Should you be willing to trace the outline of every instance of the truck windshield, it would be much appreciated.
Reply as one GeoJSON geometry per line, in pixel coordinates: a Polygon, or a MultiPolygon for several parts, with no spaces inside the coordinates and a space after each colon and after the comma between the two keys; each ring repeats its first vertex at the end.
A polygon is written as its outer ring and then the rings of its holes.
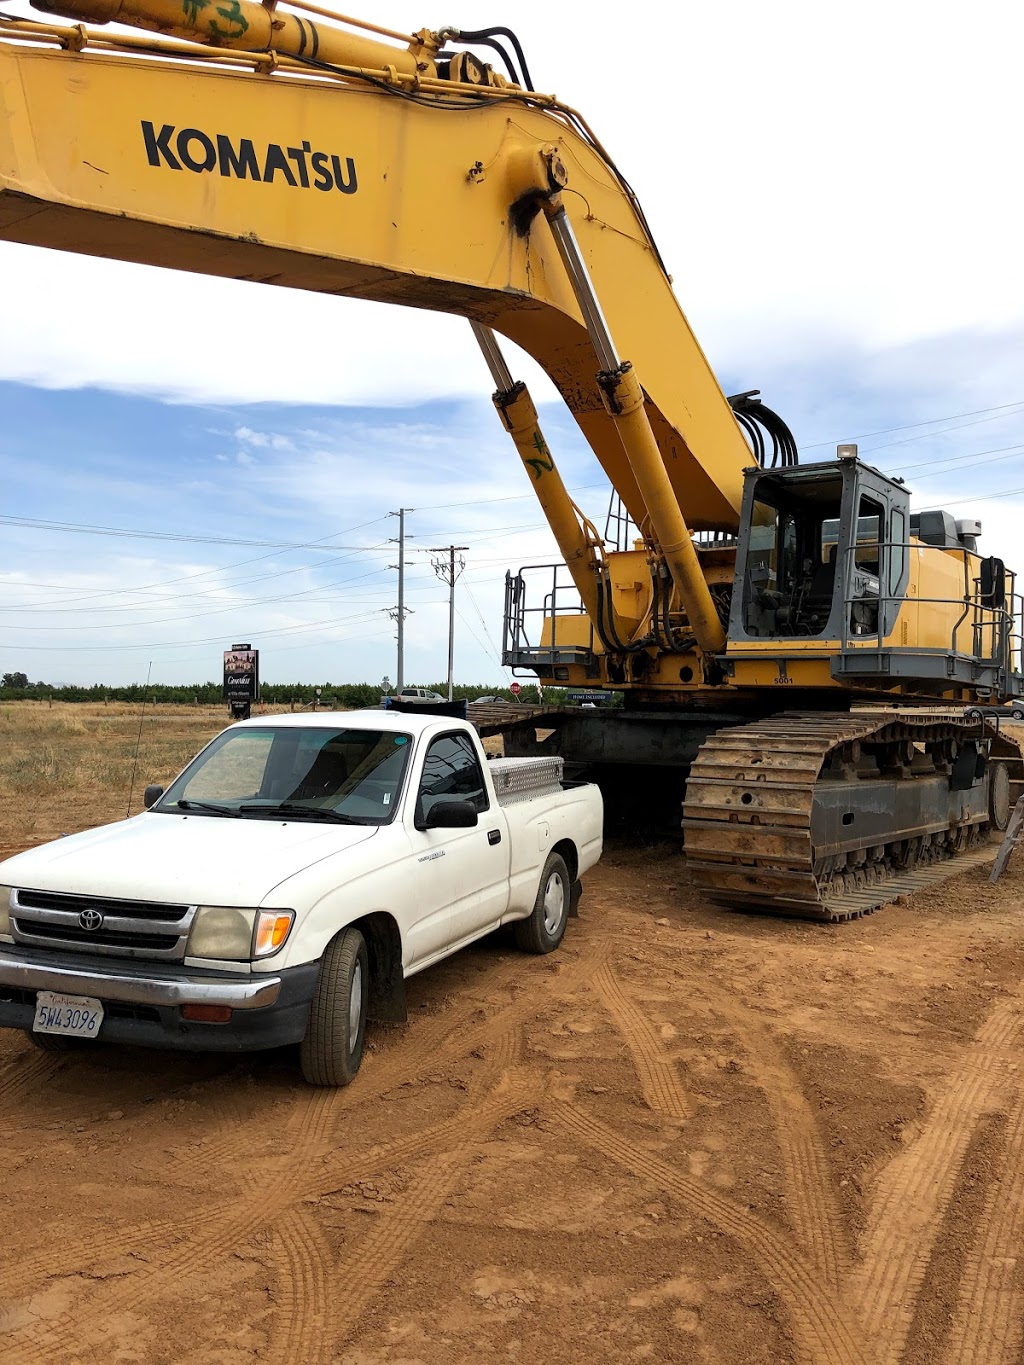
{"type": "Polygon", "coordinates": [[[395,815],[411,747],[410,735],[364,729],[289,726],[239,728],[226,731],[197,756],[154,806],[152,810],[211,817],[304,819],[378,825],[388,823],[395,815]]]}

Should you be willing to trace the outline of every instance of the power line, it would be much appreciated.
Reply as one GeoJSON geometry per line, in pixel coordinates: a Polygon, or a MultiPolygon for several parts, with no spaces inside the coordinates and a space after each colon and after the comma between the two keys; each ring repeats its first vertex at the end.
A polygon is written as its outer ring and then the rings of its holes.
{"type": "MultiPolygon", "coordinates": [[[[133,644],[101,645],[88,646],[68,643],[51,646],[37,646],[11,642],[4,646],[9,651],[55,652],[122,652],[126,650],[151,649],[180,649],[185,642],[179,641],[165,641],[133,644]]],[[[376,619],[377,611],[370,611],[346,618],[339,618],[335,620],[301,624],[293,627],[284,627],[260,632],[260,639],[274,638],[283,635],[291,635],[311,631],[329,631],[333,626],[354,624],[358,622],[376,619]]],[[[193,645],[223,644],[223,635],[189,642],[193,645]]]]}
{"type": "Polygon", "coordinates": [[[506,677],[510,676],[508,668],[502,662],[500,653],[494,643],[486,620],[473,593],[468,580],[465,585],[467,593],[480,621],[488,641],[491,646],[491,651],[485,650],[499,667],[505,672],[506,677]]]}
{"type": "MultiPolygon", "coordinates": [[[[431,510],[446,510],[464,507],[471,507],[524,500],[535,500],[535,493],[504,496],[498,498],[474,499],[458,502],[420,506],[416,509],[421,512],[431,510]]],[[[569,492],[585,491],[597,488],[608,489],[608,480],[599,483],[573,486],[568,489],[569,492]]]]}
{"type": "MultiPolygon", "coordinates": [[[[1024,407],[1024,399],[1015,402],[936,418],[858,435],[846,439],[853,441],[870,439],[874,437],[936,424],[942,422],[958,420],[963,417],[971,417],[991,413],[1007,411],[1008,409],[1024,407]]],[[[827,440],[801,445],[800,450],[808,450],[836,444],[836,440],[827,440]]]]}
{"type": "Polygon", "coordinates": [[[163,542],[245,546],[289,550],[320,548],[326,551],[359,551],[367,547],[326,544],[319,542],[278,542],[266,540],[188,535],[183,533],[150,531],[20,517],[0,515],[0,524],[22,527],[29,529],[132,539],[154,540],[163,542]]]}
{"type": "MultiPolygon", "coordinates": [[[[76,598],[64,599],[56,605],[67,605],[71,603],[93,601],[102,597],[130,595],[195,580],[275,558],[276,550],[271,553],[173,578],[129,588],[102,589],[82,594],[76,598]]],[[[256,582],[309,569],[323,568],[351,557],[346,555],[323,564],[297,566],[274,574],[243,578],[240,583],[256,582]]],[[[36,587],[51,590],[74,591],[68,585],[44,583],[21,582],[12,586],[36,587]]],[[[383,521],[387,518],[382,516],[330,534],[346,534],[383,521]]],[[[315,548],[331,537],[327,536],[304,544],[298,548],[315,548]]],[[[375,549],[383,548],[383,541],[365,548],[375,549]]],[[[241,584],[221,585],[227,587],[241,584]]],[[[51,604],[42,603],[37,605],[46,606],[51,604]]]]}
{"type": "Polygon", "coordinates": [[[459,608],[455,609],[461,621],[483,651],[490,659],[508,675],[508,670],[504,668],[499,659],[493,654],[491,650],[479,637],[471,624],[459,608]]]}
{"type": "MultiPolygon", "coordinates": [[[[999,462],[1013,456],[1024,450],[1024,445],[1007,446],[990,451],[976,452],[937,461],[928,461],[921,464],[907,467],[897,467],[898,472],[904,473],[923,468],[930,468],[935,465],[944,466],[970,461],[973,467],[999,462]],[[983,456],[992,456],[992,458],[978,458],[983,456]]],[[[950,471],[940,468],[932,473],[915,475],[914,483],[930,477],[939,477],[950,471]]]]}
{"type": "Polygon", "coordinates": [[[944,499],[942,503],[929,507],[916,509],[920,511],[943,510],[947,507],[961,504],[966,502],[973,503],[1006,498],[1024,494],[1024,487],[1002,490],[993,493],[978,495],[970,495],[953,499],[944,499]]]}
{"type": "MultiPolygon", "coordinates": [[[[381,567],[362,574],[273,597],[237,598],[212,611],[192,612],[185,618],[176,617],[156,618],[150,621],[136,621],[123,623],[134,627],[150,624],[163,624],[182,619],[196,619],[205,616],[292,601],[316,595],[319,601],[323,592],[370,578],[385,571],[381,567]]],[[[25,604],[0,607],[0,611],[13,611],[35,613],[43,609],[56,614],[72,611],[79,615],[89,612],[108,614],[114,612],[136,612],[145,610],[153,606],[152,601],[133,605],[123,604],[114,606],[84,607],[68,607],[49,604],[25,604]]],[[[179,603],[185,600],[179,595],[162,600],[179,603]]],[[[31,627],[35,629],[63,629],[67,627],[57,626],[53,627],[31,627]]],[[[107,626],[89,626],[82,629],[103,629],[107,626]]],[[[110,628],[120,628],[116,622],[110,622],[110,628]]],[[[197,594],[204,597],[213,594],[197,594]]]]}
{"type": "Polygon", "coordinates": [[[970,422],[965,422],[953,427],[947,427],[937,431],[920,433],[917,435],[867,448],[863,454],[870,454],[876,451],[904,445],[919,441],[942,437],[975,426],[1002,419],[1002,414],[996,416],[982,417],[970,422]]]}

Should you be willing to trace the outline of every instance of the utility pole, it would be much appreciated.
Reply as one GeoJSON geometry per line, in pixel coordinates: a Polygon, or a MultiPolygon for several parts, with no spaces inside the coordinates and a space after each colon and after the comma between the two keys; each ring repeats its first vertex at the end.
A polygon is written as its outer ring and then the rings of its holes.
{"type": "Polygon", "coordinates": [[[399,535],[397,539],[399,548],[398,577],[398,601],[395,616],[397,624],[397,669],[396,692],[401,692],[404,685],[404,622],[406,611],[404,602],[405,574],[405,514],[416,509],[400,508],[397,513],[393,512],[388,515],[399,517],[399,535]]]}
{"type": "Polygon", "coordinates": [[[455,601],[455,582],[465,569],[465,560],[460,556],[456,562],[456,553],[470,547],[452,545],[447,547],[436,547],[429,550],[432,555],[442,556],[447,555],[447,559],[443,558],[432,559],[432,565],[438,577],[449,586],[449,625],[448,648],[448,702],[453,700],[454,627],[455,601]]]}

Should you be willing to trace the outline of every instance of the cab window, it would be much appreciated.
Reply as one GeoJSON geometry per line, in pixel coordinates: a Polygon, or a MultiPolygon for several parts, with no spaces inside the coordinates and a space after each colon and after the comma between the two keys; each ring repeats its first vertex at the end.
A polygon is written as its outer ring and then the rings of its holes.
{"type": "Polygon", "coordinates": [[[425,758],[417,806],[419,818],[425,817],[436,802],[443,800],[469,801],[479,813],[490,808],[480,763],[469,738],[461,733],[443,735],[431,742],[425,758]]]}

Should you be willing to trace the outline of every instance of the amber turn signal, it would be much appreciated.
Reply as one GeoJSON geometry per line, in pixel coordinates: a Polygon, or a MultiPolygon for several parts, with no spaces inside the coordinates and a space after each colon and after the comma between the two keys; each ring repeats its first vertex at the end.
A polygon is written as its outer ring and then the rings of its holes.
{"type": "Polygon", "coordinates": [[[265,957],[277,951],[285,941],[294,920],[294,912],[290,911],[260,911],[257,917],[255,931],[253,954],[255,958],[265,957]]]}

